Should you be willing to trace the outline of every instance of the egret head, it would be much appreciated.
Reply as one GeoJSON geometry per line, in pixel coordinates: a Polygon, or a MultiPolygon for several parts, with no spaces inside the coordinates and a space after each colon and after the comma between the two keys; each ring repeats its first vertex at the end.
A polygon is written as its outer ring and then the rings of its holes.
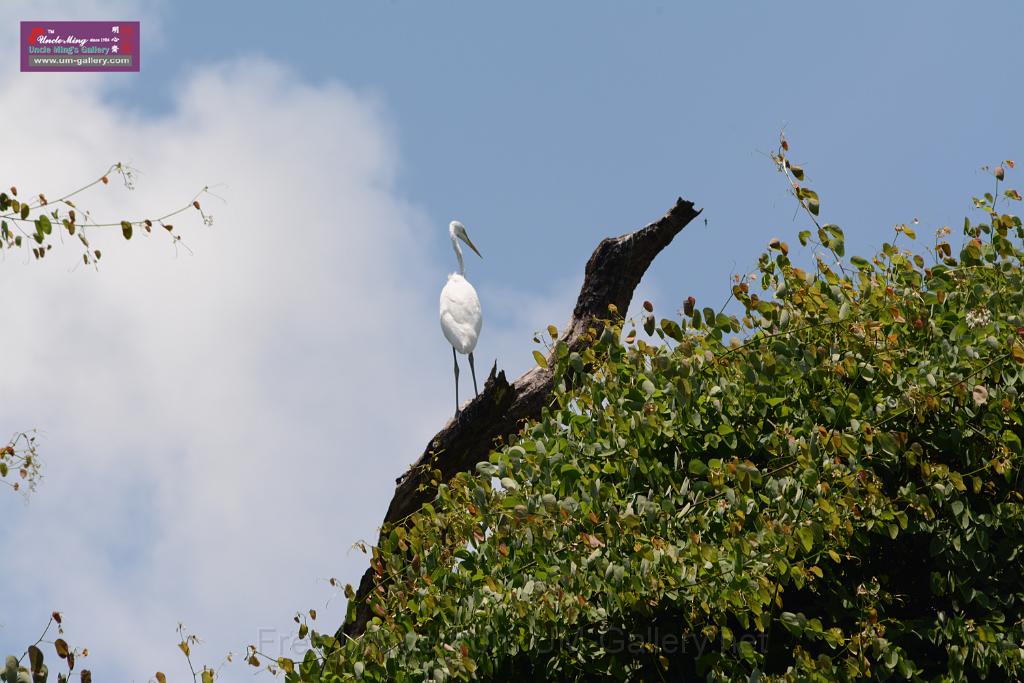
{"type": "Polygon", "coordinates": [[[469,248],[481,258],[482,256],[470,239],[464,225],[459,221],[450,221],[449,231],[453,242],[457,246],[456,240],[459,239],[466,243],[469,248]]]}

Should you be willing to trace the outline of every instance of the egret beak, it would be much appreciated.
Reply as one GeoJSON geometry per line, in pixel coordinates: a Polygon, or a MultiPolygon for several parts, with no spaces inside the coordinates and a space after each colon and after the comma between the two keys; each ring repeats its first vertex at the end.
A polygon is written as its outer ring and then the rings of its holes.
{"type": "Polygon", "coordinates": [[[461,238],[469,247],[475,253],[482,259],[482,256],[470,239],[467,234],[462,234],[464,235],[460,235],[461,238]]]}

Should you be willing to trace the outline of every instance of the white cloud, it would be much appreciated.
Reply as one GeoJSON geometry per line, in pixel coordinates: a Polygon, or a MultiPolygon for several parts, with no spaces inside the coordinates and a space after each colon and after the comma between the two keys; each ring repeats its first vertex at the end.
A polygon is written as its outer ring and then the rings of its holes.
{"type": "MultiPolygon", "coordinates": [[[[420,211],[401,200],[393,186],[398,157],[382,106],[336,83],[316,88],[270,62],[245,60],[208,69],[189,78],[172,111],[153,119],[119,111],[109,101],[98,77],[24,74],[3,80],[0,100],[6,112],[2,178],[16,180],[22,195],[42,191],[52,198],[88,179],[114,160],[124,160],[141,170],[134,193],[112,183],[88,192],[81,201],[99,220],[152,214],[184,203],[206,182],[227,202],[202,198],[216,225],[205,228],[194,214],[174,221],[195,255],[176,251],[163,233],[123,242],[117,229],[89,236],[104,252],[99,273],[75,269],[77,250],[73,242],[57,248],[40,264],[9,254],[0,265],[0,292],[4,293],[0,431],[40,426],[47,476],[28,506],[9,495],[0,499],[5,518],[1,537],[8,554],[0,643],[10,652],[32,641],[52,608],[66,612],[68,642],[91,649],[84,662],[100,680],[144,680],[159,668],[176,681],[185,677],[184,660],[175,648],[175,622],[182,620],[205,640],[197,658],[213,663],[261,637],[259,628],[290,632],[294,610],[318,607],[323,629],[333,628],[341,618],[341,597],[324,610],[329,576],[356,581],[366,562],[349,544],[374,532],[399,474],[450,410],[443,340],[435,320],[436,293],[422,282],[443,283],[444,273],[418,255],[424,240],[436,238],[420,211]],[[439,362],[424,364],[423,334],[439,362]]],[[[225,670],[225,680],[237,680],[247,672],[240,663],[225,670]]]]}

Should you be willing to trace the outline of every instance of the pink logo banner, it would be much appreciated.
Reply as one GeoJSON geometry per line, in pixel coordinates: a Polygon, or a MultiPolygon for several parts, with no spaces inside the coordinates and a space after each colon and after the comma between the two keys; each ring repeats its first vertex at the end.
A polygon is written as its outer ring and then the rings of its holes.
{"type": "Polygon", "coordinates": [[[140,21],[22,21],[20,47],[22,72],[138,72],[140,68],[140,21]]]}

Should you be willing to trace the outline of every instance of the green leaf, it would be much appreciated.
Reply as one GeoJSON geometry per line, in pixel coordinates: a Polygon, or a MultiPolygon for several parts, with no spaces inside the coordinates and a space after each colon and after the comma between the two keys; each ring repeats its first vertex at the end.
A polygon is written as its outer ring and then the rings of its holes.
{"type": "Polygon", "coordinates": [[[805,620],[800,618],[804,615],[799,615],[786,611],[782,611],[779,616],[779,620],[787,629],[791,633],[798,636],[803,633],[803,624],[805,620]]]}
{"type": "Polygon", "coordinates": [[[548,368],[548,363],[546,357],[538,350],[533,350],[533,356],[538,366],[542,368],[548,368]]]}
{"type": "Polygon", "coordinates": [[[39,672],[44,662],[44,656],[41,650],[35,645],[29,645],[28,650],[30,669],[33,672],[39,672]]]}
{"type": "Polygon", "coordinates": [[[1023,452],[1021,439],[1013,432],[1009,430],[1005,430],[1002,434],[1001,440],[1007,447],[1010,451],[1019,455],[1023,452]]]}
{"type": "Polygon", "coordinates": [[[888,432],[879,432],[874,436],[874,440],[882,451],[890,455],[894,455],[898,454],[899,450],[898,444],[895,438],[888,432]]]}
{"type": "MultiPolygon", "coordinates": [[[[679,342],[683,341],[683,332],[679,324],[674,321],[667,319],[662,319],[660,323],[661,328],[667,336],[676,341],[679,342]]],[[[699,315],[696,311],[694,315],[699,315]]]]}
{"type": "Polygon", "coordinates": [[[579,353],[574,351],[570,353],[569,360],[569,364],[571,368],[575,371],[579,373],[584,373],[584,364],[582,358],[579,353]]]}
{"type": "Polygon", "coordinates": [[[807,208],[814,216],[818,215],[820,202],[816,192],[807,188],[802,187],[797,190],[797,197],[804,201],[807,208]]]}
{"type": "Polygon", "coordinates": [[[814,536],[813,531],[808,527],[800,527],[797,531],[797,536],[805,552],[809,552],[813,548],[814,536]]]}
{"type": "Polygon", "coordinates": [[[133,232],[133,228],[132,224],[128,221],[121,221],[122,234],[126,240],[131,239],[133,232]]]}

